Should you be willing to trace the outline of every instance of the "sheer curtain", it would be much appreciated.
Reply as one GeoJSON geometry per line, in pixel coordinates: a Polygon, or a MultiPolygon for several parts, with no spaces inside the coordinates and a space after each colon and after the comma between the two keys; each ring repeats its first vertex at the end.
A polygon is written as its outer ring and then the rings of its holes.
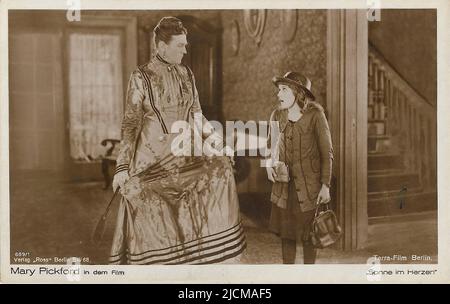
{"type": "Polygon", "coordinates": [[[111,34],[71,33],[69,37],[69,72],[70,152],[73,159],[80,161],[90,161],[98,159],[104,154],[106,149],[99,143],[106,138],[113,138],[120,139],[120,127],[123,109],[122,60],[120,35],[111,34]]]}

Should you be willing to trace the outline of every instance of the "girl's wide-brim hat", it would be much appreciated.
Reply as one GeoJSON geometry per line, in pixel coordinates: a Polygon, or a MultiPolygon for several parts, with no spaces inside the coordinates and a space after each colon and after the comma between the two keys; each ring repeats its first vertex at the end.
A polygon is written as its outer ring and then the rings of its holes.
{"type": "Polygon", "coordinates": [[[311,91],[311,82],[309,78],[299,73],[288,71],[283,77],[275,76],[272,80],[273,83],[278,87],[279,84],[290,84],[295,86],[299,88],[304,91],[307,96],[312,100],[316,100],[314,95],[311,91]]]}

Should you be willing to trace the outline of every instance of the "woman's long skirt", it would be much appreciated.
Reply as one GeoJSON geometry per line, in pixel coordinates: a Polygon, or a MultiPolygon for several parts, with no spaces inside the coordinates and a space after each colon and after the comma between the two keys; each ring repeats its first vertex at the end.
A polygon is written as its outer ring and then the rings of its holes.
{"type": "Polygon", "coordinates": [[[246,246],[245,238],[239,213],[239,205],[234,177],[229,159],[225,157],[171,157],[164,165],[158,164],[131,178],[121,191],[123,197],[120,204],[109,262],[113,264],[204,264],[234,261],[239,258],[246,246]]]}

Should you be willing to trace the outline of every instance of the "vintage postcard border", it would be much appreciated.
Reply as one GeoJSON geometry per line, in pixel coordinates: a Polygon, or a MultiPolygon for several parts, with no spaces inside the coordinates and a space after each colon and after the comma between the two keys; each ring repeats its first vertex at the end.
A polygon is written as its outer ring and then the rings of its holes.
{"type": "MultiPolygon", "coordinates": [[[[365,274],[369,265],[316,265],[312,266],[296,265],[223,265],[193,266],[88,266],[82,265],[82,271],[86,270],[91,273],[82,277],[80,283],[136,283],[140,282],[155,283],[320,283],[328,282],[341,283],[429,283],[450,281],[450,237],[448,232],[450,227],[450,208],[448,204],[450,193],[447,181],[450,180],[450,161],[447,155],[450,146],[449,131],[448,133],[450,106],[448,102],[450,77],[449,64],[450,55],[448,34],[449,22],[449,5],[447,1],[380,1],[381,8],[437,8],[438,92],[437,106],[438,122],[438,162],[439,166],[438,177],[438,264],[410,265],[382,265],[382,270],[400,270],[437,271],[430,275],[421,274],[408,276],[401,275],[383,276],[379,281],[370,281],[365,274]],[[108,271],[109,275],[93,275],[95,270],[108,271]],[[111,274],[113,270],[125,271],[125,275],[115,276],[111,274]]],[[[66,275],[48,275],[24,276],[12,275],[10,270],[9,199],[9,165],[8,76],[8,9],[67,9],[67,1],[4,1],[0,1],[0,30],[1,58],[0,62],[1,76],[0,88],[1,96],[0,119],[1,143],[0,162],[1,166],[0,189],[0,220],[1,264],[0,281],[5,282],[72,282],[66,275]]],[[[241,1],[147,1],[81,1],[81,9],[119,9],[123,10],[154,9],[221,9],[270,8],[297,8],[301,9],[316,8],[354,8],[367,9],[367,1],[324,1],[241,1]]],[[[13,265],[37,270],[41,265],[13,265]]],[[[48,268],[58,268],[58,265],[52,265],[48,268]]]]}

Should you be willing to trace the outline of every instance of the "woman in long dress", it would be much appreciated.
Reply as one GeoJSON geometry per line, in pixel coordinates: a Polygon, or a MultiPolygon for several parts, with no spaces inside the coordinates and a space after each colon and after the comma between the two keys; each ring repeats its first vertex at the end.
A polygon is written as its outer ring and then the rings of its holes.
{"type": "MultiPolygon", "coordinates": [[[[230,158],[222,156],[181,156],[173,153],[174,141],[181,136],[177,133],[171,133],[172,125],[177,122],[186,122],[195,129],[194,117],[201,117],[207,126],[207,121],[201,114],[201,108],[193,74],[189,68],[180,63],[186,51],[186,30],[179,19],[172,17],[164,17],[154,29],[156,55],[146,64],[137,68],[132,74],[129,81],[126,105],[122,126],[122,141],[112,188],[119,187],[122,195],[109,262],[113,264],[200,264],[224,262],[237,262],[246,246],[245,238],[239,213],[239,204],[230,158]]],[[[201,129],[202,135],[207,136],[211,131],[201,129]]]]}

